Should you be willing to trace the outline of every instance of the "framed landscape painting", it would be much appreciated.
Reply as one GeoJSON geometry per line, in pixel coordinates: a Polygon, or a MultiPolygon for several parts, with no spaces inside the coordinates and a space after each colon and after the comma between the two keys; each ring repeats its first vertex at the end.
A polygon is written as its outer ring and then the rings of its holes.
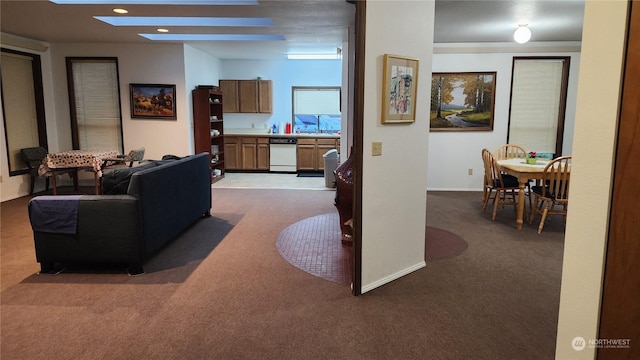
{"type": "Polygon", "coordinates": [[[493,131],[494,118],[496,72],[462,72],[458,73],[433,73],[431,87],[430,124],[430,131],[493,131]]]}
{"type": "Polygon", "coordinates": [[[415,119],[417,91],[418,69],[418,59],[393,55],[385,54],[383,68],[383,89],[382,112],[381,122],[384,124],[393,123],[413,123],[415,119]]]}
{"type": "Polygon", "coordinates": [[[157,119],[176,120],[175,85],[149,84],[130,84],[130,89],[131,119],[157,119]]]}

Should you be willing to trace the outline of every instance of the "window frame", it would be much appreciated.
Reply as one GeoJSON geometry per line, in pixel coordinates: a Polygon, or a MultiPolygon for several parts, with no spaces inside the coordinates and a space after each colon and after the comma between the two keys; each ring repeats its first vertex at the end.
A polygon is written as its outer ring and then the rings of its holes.
{"type": "MultiPolygon", "coordinates": [[[[40,55],[6,48],[0,48],[1,52],[4,52],[31,58],[32,62],[32,71],[34,95],[34,100],[38,138],[38,144],[33,144],[33,147],[40,146],[48,149],[48,141],[46,129],[46,118],[43,85],[41,59],[40,55]]],[[[28,165],[24,164],[18,169],[12,170],[11,162],[10,139],[12,137],[7,126],[7,119],[5,110],[4,91],[3,87],[1,102],[5,134],[5,142],[7,154],[7,164],[9,172],[9,176],[15,176],[25,174],[29,172],[28,165]]],[[[2,78],[0,74],[0,87],[2,83],[2,78]]],[[[0,72],[1,75],[1,67],[0,72]]]]}
{"type": "Polygon", "coordinates": [[[80,135],[78,127],[78,122],[75,97],[75,85],[73,69],[73,64],[77,62],[111,62],[115,64],[118,101],[119,127],[120,147],[118,150],[122,154],[124,151],[123,121],[122,116],[121,91],[120,87],[118,57],[66,57],[67,79],[69,101],[71,130],[72,138],[72,148],[75,150],[80,150],[80,135]]]}
{"type": "MultiPolygon", "coordinates": [[[[291,99],[292,103],[291,104],[292,118],[291,123],[295,128],[296,122],[296,91],[323,91],[334,90],[338,92],[338,112],[342,118],[342,86],[292,86],[291,99]]],[[[320,116],[334,116],[337,114],[309,114],[299,113],[302,115],[312,115],[317,116],[318,123],[316,124],[317,130],[314,132],[302,132],[311,134],[314,133],[327,132],[327,130],[320,130],[320,116]]],[[[337,132],[342,130],[342,122],[341,120],[339,129],[331,129],[330,132],[337,132]]]]}
{"type": "Polygon", "coordinates": [[[512,119],[513,91],[515,72],[515,66],[517,61],[523,61],[530,60],[535,61],[556,60],[561,60],[562,62],[561,82],[559,92],[557,122],[555,145],[555,151],[553,155],[554,158],[562,155],[563,142],[566,111],[566,107],[568,87],[570,63],[571,57],[569,56],[525,56],[523,57],[513,57],[512,62],[512,71],[510,93],[509,112],[509,116],[507,134],[507,143],[510,143],[510,139],[512,119]]]}

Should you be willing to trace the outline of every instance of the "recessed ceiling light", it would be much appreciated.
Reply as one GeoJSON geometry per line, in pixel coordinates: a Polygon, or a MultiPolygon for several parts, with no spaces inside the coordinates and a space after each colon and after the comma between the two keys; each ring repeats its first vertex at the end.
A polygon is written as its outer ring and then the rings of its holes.
{"type": "Polygon", "coordinates": [[[167,29],[163,28],[159,28],[155,30],[158,32],[163,33],[167,33],[170,31],[167,29]]]}
{"type": "Polygon", "coordinates": [[[139,35],[151,40],[162,41],[162,40],[167,41],[281,41],[285,40],[283,35],[250,34],[166,34],[144,33],[140,33],[139,35]]]}
{"type": "Polygon", "coordinates": [[[121,8],[115,8],[112,10],[114,13],[121,14],[127,14],[128,12],[128,10],[121,8]]]}
{"type": "Polygon", "coordinates": [[[178,2],[175,0],[49,0],[49,1],[57,4],[66,5],[72,4],[76,5],[83,4],[95,5],[108,4],[147,5],[256,5],[258,4],[257,0],[182,0],[178,2]]]}
{"type": "Polygon", "coordinates": [[[272,21],[269,17],[253,18],[231,17],[153,17],[131,16],[94,16],[94,18],[114,26],[226,26],[274,26],[272,21]]]}

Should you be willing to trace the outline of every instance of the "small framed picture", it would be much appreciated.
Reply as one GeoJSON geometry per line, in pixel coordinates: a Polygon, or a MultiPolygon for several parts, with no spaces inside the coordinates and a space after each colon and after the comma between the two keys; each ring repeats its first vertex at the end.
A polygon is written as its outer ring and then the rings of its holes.
{"type": "Polygon", "coordinates": [[[176,108],[175,97],[176,85],[151,84],[130,84],[130,93],[131,119],[157,119],[176,120],[176,108]]]}
{"type": "Polygon", "coordinates": [[[415,115],[416,108],[418,72],[419,60],[414,58],[385,54],[383,68],[383,89],[382,112],[381,122],[384,124],[395,123],[411,123],[415,122],[416,114],[415,115]]]}

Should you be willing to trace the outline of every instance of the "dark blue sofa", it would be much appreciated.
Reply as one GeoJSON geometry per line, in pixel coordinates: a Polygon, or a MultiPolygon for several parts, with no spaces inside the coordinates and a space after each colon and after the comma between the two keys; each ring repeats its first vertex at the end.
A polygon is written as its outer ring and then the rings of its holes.
{"type": "MultiPolygon", "coordinates": [[[[144,273],[143,265],[146,260],[193,223],[204,216],[209,216],[211,207],[211,179],[208,154],[202,153],[177,160],[153,162],[137,169],[132,168],[126,194],[116,195],[53,196],[33,198],[29,205],[30,218],[34,232],[36,258],[41,266],[41,272],[48,273],[53,272],[55,263],[81,262],[86,263],[127,263],[131,274],[144,273]],[[78,222],[67,227],[68,231],[47,228],[47,212],[66,202],[76,209],[68,213],[75,211],[77,217],[67,216],[67,220],[78,222]],[[37,224],[38,218],[45,219],[45,224],[37,224]],[[45,214],[35,214],[44,208],[45,214]]],[[[65,222],[49,221],[53,225],[65,222]]]]}

